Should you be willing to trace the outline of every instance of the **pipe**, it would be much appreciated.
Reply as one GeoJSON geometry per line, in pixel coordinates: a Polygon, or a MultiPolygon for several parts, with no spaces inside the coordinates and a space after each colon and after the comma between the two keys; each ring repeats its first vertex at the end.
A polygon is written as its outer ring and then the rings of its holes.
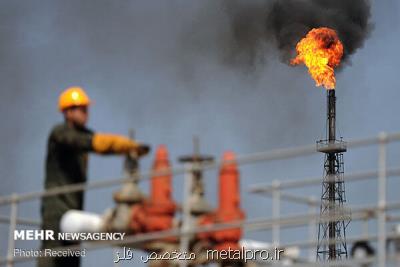
{"type": "MultiPolygon", "coordinates": [[[[327,100],[328,134],[328,140],[329,144],[334,144],[336,139],[336,103],[335,90],[327,90],[327,100]]],[[[329,179],[328,187],[329,203],[329,213],[331,214],[335,212],[335,205],[336,185],[336,181],[332,179],[329,179]]],[[[328,177],[335,177],[336,171],[335,169],[336,153],[327,153],[328,161],[328,169],[327,171],[328,177]]],[[[335,240],[336,236],[336,221],[331,221],[328,225],[329,229],[328,231],[330,240],[335,240]]],[[[333,261],[336,257],[336,244],[329,244],[329,259],[333,261]]]]}
{"type": "Polygon", "coordinates": [[[130,226],[131,230],[135,233],[165,230],[172,228],[174,215],[177,208],[177,206],[172,198],[172,188],[171,181],[172,179],[170,163],[168,157],[168,151],[165,145],[160,145],[157,149],[152,169],[153,173],[151,181],[151,194],[149,200],[144,201],[142,204],[133,205],[131,211],[132,216],[130,226]]]}
{"type": "Polygon", "coordinates": [[[327,93],[327,104],[328,132],[328,139],[330,143],[334,143],[336,138],[336,103],[335,90],[328,90],[327,93]]]}
{"type": "Polygon", "coordinates": [[[77,210],[68,210],[62,217],[60,223],[60,228],[61,232],[82,233],[89,233],[102,232],[104,228],[104,223],[103,219],[100,215],[93,213],[77,210]]]}
{"type": "MultiPolygon", "coordinates": [[[[219,176],[219,206],[216,212],[216,222],[230,222],[242,219],[245,217],[244,213],[240,207],[239,171],[238,170],[235,154],[230,151],[224,153],[219,176]]],[[[218,242],[217,249],[222,250],[230,247],[231,248],[239,247],[239,241],[242,235],[242,228],[234,228],[215,232],[215,240],[218,242]]]]}

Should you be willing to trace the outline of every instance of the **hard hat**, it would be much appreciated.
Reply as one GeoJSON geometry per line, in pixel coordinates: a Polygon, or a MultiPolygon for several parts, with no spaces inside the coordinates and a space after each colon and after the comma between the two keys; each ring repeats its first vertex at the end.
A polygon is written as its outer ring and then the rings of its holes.
{"type": "Polygon", "coordinates": [[[67,88],[64,92],[63,91],[59,97],[59,110],[62,111],[66,109],[67,108],[75,106],[86,106],[90,105],[91,102],[88,96],[82,88],[78,87],[69,87],[71,88],[67,88]]]}

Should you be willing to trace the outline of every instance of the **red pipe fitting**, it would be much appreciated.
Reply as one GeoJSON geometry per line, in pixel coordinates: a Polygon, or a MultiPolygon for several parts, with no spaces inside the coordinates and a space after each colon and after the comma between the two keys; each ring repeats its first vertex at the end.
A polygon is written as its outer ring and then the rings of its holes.
{"type": "Polygon", "coordinates": [[[173,220],[176,209],[176,205],[172,198],[172,192],[171,185],[172,179],[170,162],[169,162],[167,149],[165,145],[160,145],[157,150],[152,169],[154,173],[151,180],[151,193],[150,198],[143,203],[132,208],[132,221],[131,226],[132,230],[142,232],[149,232],[165,230],[172,228],[173,220]]]}
{"type": "MultiPolygon", "coordinates": [[[[219,175],[219,204],[218,208],[215,212],[202,216],[199,220],[199,225],[209,225],[217,223],[226,223],[244,219],[246,214],[240,209],[240,198],[239,177],[239,173],[234,153],[229,151],[224,153],[223,160],[219,175]]],[[[221,250],[230,248],[233,249],[239,249],[239,241],[242,235],[242,228],[232,228],[234,229],[217,230],[219,231],[201,233],[197,235],[201,239],[208,239],[216,243],[215,248],[221,250]]]]}

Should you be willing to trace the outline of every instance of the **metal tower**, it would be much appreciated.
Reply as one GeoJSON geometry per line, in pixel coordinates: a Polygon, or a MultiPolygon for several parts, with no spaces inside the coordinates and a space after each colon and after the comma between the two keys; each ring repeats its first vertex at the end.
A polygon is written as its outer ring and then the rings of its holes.
{"type": "Polygon", "coordinates": [[[327,90],[327,121],[326,140],[321,140],[317,142],[317,150],[325,154],[324,167],[324,176],[322,186],[322,190],[320,210],[320,217],[318,234],[317,257],[317,261],[334,261],[348,256],[346,240],[346,228],[350,221],[350,213],[345,210],[344,203],[346,200],[345,194],[344,173],[343,152],[346,152],[346,143],[341,140],[336,140],[336,103],[335,90],[327,90]]]}

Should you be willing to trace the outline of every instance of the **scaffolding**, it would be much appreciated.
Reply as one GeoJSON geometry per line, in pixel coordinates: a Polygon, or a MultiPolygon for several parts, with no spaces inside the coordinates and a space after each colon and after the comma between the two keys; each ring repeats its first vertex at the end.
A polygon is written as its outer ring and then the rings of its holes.
{"type": "MultiPolygon", "coordinates": [[[[365,266],[365,264],[375,264],[379,267],[387,267],[389,261],[398,260],[398,254],[388,253],[387,247],[388,241],[400,240],[399,232],[389,230],[386,224],[400,220],[393,213],[400,210],[400,201],[388,203],[386,193],[387,178],[400,178],[400,168],[387,168],[387,146],[392,143],[400,141],[400,133],[382,133],[377,136],[370,138],[351,140],[347,143],[347,149],[354,149],[374,145],[378,145],[378,169],[347,174],[345,178],[346,183],[377,179],[377,190],[378,202],[373,205],[351,207],[351,220],[360,221],[377,220],[376,234],[370,234],[366,236],[350,236],[346,239],[350,243],[361,239],[377,243],[377,254],[363,259],[348,258],[341,261],[319,262],[315,261],[315,249],[318,244],[316,236],[316,227],[318,222],[333,222],[346,219],[347,214],[339,213],[332,213],[321,216],[316,210],[320,203],[315,197],[296,195],[285,191],[288,189],[301,188],[320,184],[321,178],[310,178],[287,181],[274,180],[271,184],[258,184],[249,187],[248,192],[256,194],[263,194],[272,197],[272,217],[241,220],[228,223],[220,223],[209,226],[175,228],[170,230],[128,236],[123,240],[104,242],[83,242],[78,246],[63,247],[59,250],[71,249],[79,247],[91,250],[107,247],[116,247],[126,244],[137,244],[172,236],[179,237],[182,244],[187,243],[185,238],[189,235],[196,233],[241,227],[246,231],[265,230],[271,230],[273,239],[272,243],[280,247],[289,247],[296,246],[310,252],[310,259],[306,261],[302,260],[291,262],[292,266],[365,266]],[[281,229],[300,226],[309,226],[309,240],[286,243],[280,243],[280,235],[281,229]],[[306,204],[309,208],[309,212],[282,216],[280,209],[281,201],[286,201],[306,204]],[[311,250],[314,260],[311,260],[311,250]]],[[[38,199],[59,194],[104,188],[128,182],[149,180],[155,172],[148,172],[127,177],[109,180],[70,185],[45,191],[22,194],[15,194],[0,197],[0,206],[8,205],[11,207],[9,216],[0,216],[0,222],[9,223],[8,254],[0,259],[0,266],[13,267],[16,263],[35,260],[35,257],[22,257],[12,255],[16,244],[13,235],[17,225],[36,227],[40,224],[34,220],[18,217],[18,208],[20,203],[38,199]]],[[[318,152],[314,144],[299,147],[273,150],[265,152],[251,154],[238,157],[236,161],[239,165],[267,162],[311,155],[318,152]]],[[[175,168],[168,172],[177,177],[183,177],[185,184],[189,185],[192,179],[193,169],[206,171],[215,169],[225,162],[215,161],[197,164],[189,168],[175,168]]],[[[324,241],[326,245],[336,244],[337,239],[329,239],[324,241]]],[[[184,261],[180,266],[187,266],[190,262],[184,261]]],[[[183,186],[185,191],[191,190],[190,186],[183,186]]],[[[186,198],[190,195],[189,191],[183,193],[186,198]]],[[[278,267],[279,261],[274,263],[278,267]]],[[[261,265],[266,263],[256,262],[261,265]]],[[[157,175],[166,174],[161,172],[157,175]]]]}

